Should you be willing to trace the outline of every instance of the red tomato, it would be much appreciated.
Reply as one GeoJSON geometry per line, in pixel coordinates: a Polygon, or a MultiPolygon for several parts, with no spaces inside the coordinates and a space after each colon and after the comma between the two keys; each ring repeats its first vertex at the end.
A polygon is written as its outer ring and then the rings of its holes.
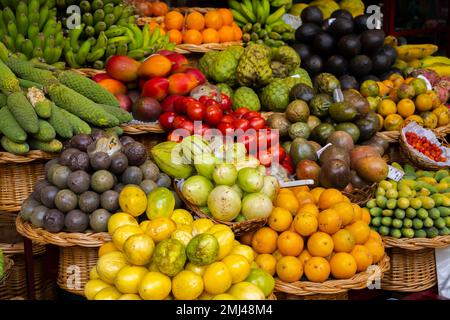
{"type": "Polygon", "coordinates": [[[199,102],[197,104],[191,103],[190,102],[187,106],[187,114],[190,119],[194,121],[198,120],[199,121],[203,120],[205,113],[206,110],[204,106],[199,102]]]}
{"type": "Polygon", "coordinates": [[[260,117],[260,113],[256,111],[250,111],[245,114],[244,114],[243,118],[249,120],[256,117],[260,117]]]}
{"type": "Polygon", "coordinates": [[[226,115],[224,116],[223,116],[220,122],[223,123],[227,123],[232,124],[234,122],[235,118],[231,115],[226,115]]]}
{"type": "Polygon", "coordinates": [[[200,102],[204,104],[205,104],[206,101],[210,99],[210,97],[206,96],[201,96],[199,99],[200,102]]]}
{"type": "Polygon", "coordinates": [[[291,155],[286,155],[285,158],[281,164],[289,173],[289,174],[293,174],[294,173],[294,169],[292,160],[290,156],[291,155]]]}
{"type": "Polygon", "coordinates": [[[230,99],[226,94],[222,93],[221,94],[221,101],[220,103],[222,110],[226,110],[231,109],[232,104],[230,99]]]}
{"type": "Polygon", "coordinates": [[[180,128],[183,129],[187,130],[191,135],[194,133],[194,125],[192,121],[190,120],[186,120],[182,122],[180,128]]]}
{"type": "Polygon", "coordinates": [[[250,120],[250,127],[251,127],[257,130],[262,129],[265,125],[265,120],[260,116],[256,117],[255,117],[251,119],[250,120]]]}
{"type": "Polygon", "coordinates": [[[245,114],[249,112],[249,109],[245,107],[241,107],[241,108],[236,109],[234,112],[237,117],[241,117],[245,115],[245,114]]]}
{"type": "Polygon", "coordinates": [[[236,119],[235,121],[234,119],[233,125],[236,130],[239,129],[240,129],[245,132],[245,131],[249,129],[249,121],[245,119],[236,119]]]}
{"type": "Polygon", "coordinates": [[[221,120],[223,116],[223,112],[219,106],[215,105],[211,105],[206,108],[204,119],[209,125],[214,126],[215,126],[220,123],[221,120]]]}
{"type": "Polygon", "coordinates": [[[225,122],[221,122],[218,126],[218,129],[223,133],[221,134],[226,135],[227,133],[231,133],[234,132],[233,125],[230,123],[225,122]]]}
{"type": "Polygon", "coordinates": [[[272,156],[272,161],[276,159],[278,159],[278,162],[281,163],[283,162],[286,156],[286,152],[283,147],[282,147],[279,145],[274,145],[269,148],[269,152],[272,156]]]}
{"type": "Polygon", "coordinates": [[[192,100],[196,101],[195,99],[188,97],[184,97],[177,99],[174,103],[173,108],[174,106],[174,111],[178,114],[186,114],[186,103],[192,99],[192,100]]]}
{"type": "Polygon", "coordinates": [[[216,100],[211,98],[206,99],[204,102],[201,103],[204,103],[205,106],[216,105],[220,107],[220,103],[216,100]]]}
{"type": "Polygon", "coordinates": [[[187,120],[184,116],[176,116],[173,121],[173,128],[178,129],[176,128],[181,128],[182,123],[187,120]]]}
{"type": "Polygon", "coordinates": [[[181,98],[183,97],[179,95],[170,95],[165,98],[161,104],[161,108],[163,111],[164,112],[173,112],[174,110],[174,106],[175,102],[181,98]]]}
{"type": "Polygon", "coordinates": [[[279,143],[279,131],[277,130],[272,130],[269,128],[267,129],[265,129],[267,133],[267,144],[269,147],[280,144],[279,143]]]}
{"type": "Polygon", "coordinates": [[[159,122],[165,131],[169,131],[173,129],[173,123],[176,116],[177,116],[176,113],[172,112],[164,112],[159,118],[159,122]]]}

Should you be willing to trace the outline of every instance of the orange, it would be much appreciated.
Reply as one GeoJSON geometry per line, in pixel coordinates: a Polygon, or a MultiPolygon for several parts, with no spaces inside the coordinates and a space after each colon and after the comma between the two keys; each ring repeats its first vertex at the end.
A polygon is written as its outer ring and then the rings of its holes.
{"type": "Polygon", "coordinates": [[[415,109],[415,105],[413,101],[410,99],[407,98],[400,100],[398,104],[397,105],[398,112],[402,117],[406,118],[414,114],[415,109]]]}
{"type": "Polygon", "coordinates": [[[199,31],[194,29],[190,29],[185,32],[183,36],[183,43],[190,44],[200,45],[202,42],[202,35],[199,31]]]}
{"type": "Polygon", "coordinates": [[[306,186],[298,186],[290,188],[291,191],[295,194],[299,192],[308,192],[310,191],[309,187],[305,185],[306,186]]]}
{"type": "Polygon", "coordinates": [[[276,268],[276,273],[280,280],[287,282],[294,282],[299,280],[303,274],[303,267],[299,259],[295,257],[289,256],[288,257],[284,257],[280,259],[277,263],[276,268]]]}
{"type": "Polygon", "coordinates": [[[170,30],[173,29],[181,30],[183,26],[184,20],[184,16],[180,13],[176,11],[170,11],[165,15],[164,22],[166,28],[170,30]]]}
{"type": "Polygon", "coordinates": [[[168,31],[169,37],[170,42],[177,44],[181,44],[183,39],[183,35],[182,34],[179,30],[175,29],[173,29],[168,31]]]}
{"type": "Polygon", "coordinates": [[[254,250],[258,253],[273,253],[277,248],[277,243],[278,233],[268,227],[264,227],[255,232],[252,241],[252,246],[254,250]]]}
{"type": "Polygon", "coordinates": [[[273,257],[278,261],[284,256],[279,252],[281,251],[277,250],[276,251],[272,253],[273,257]]]}
{"type": "Polygon", "coordinates": [[[242,31],[240,27],[236,25],[232,25],[234,36],[234,41],[239,41],[241,40],[243,35],[242,31]]]}
{"type": "Polygon", "coordinates": [[[415,104],[418,111],[423,112],[431,110],[433,106],[433,100],[431,96],[425,93],[417,96],[415,100],[415,104]]]}
{"type": "Polygon", "coordinates": [[[312,257],[306,261],[304,267],[304,271],[306,276],[309,281],[322,283],[327,280],[329,276],[331,270],[329,262],[325,258],[321,257],[312,257]]]}
{"type": "Polygon", "coordinates": [[[307,248],[309,253],[313,256],[326,257],[332,253],[333,251],[334,245],[333,240],[330,235],[327,234],[323,232],[316,232],[310,236],[307,242],[307,248]]]}
{"type": "Polygon", "coordinates": [[[386,96],[389,93],[390,89],[382,82],[377,82],[379,90],[379,95],[382,97],[386,96]]]}
{"type": "Polygon", "coordinates": [[[353,218],[350,223],[353,223],[361,219],[362,215],[362,212],[360,206],[357,204],[352,204],[354,212],[354,214],[353,218]]]}
{"type": "Polygon", "coordinates": [[[231,10],[225,8],[221,8],[217,10],[220,15],[221,15],[222,19],[224,25],[232,25],[233,21],[234,21],[232,12],[231,11],[231,10]]]}
{"type": "Polygon", "coordinates": [[[370,225],[371,220],[371,216],[369,210],[366,208],[362,208],[361,211],[362,211],[362,215],[361,220],[365,222],[368,225],[370,225]]]}
{"type": "Polygon", "coordinates": [[[223,20],[221,14],[216,10],[212,11],[209,11],[205,16],[205,21],[206,25],[208,28],[212,28],[217,30],[221,28],[223,24],[223,20]]]}
{"type": "Polygon", "coordinates": [[[196,11],[194,11],[187,16],[186,21],[186,25],[187,29],[194,29],[200,31],[204,29],[205,25],[205,20],[202,14],[196,11]]]}
{"type": "Polygon", "coordinates": [[[152,31],[152,32],[157,28],[161,28],[159,24],[155,22],[150,22],[148,26],[149,26],[150,31],[152,31]]]}
{"type": "Polygon", "coordinates": [[[171,70],[172,66],[172,62],[166,57],[159,54],[157,54],[147,58],[141,65],[137,72],[140,77],[152,78],[153,77],[163,77],[169,74],[171,70]]]}
{"type": "Polygon", "coordinates": [[[373,259],[373,263],[375,263],[379,262],[384,255],[384,248],[383,244],[378,241],[374,239],[368,239],[366,243],[364,243],[364,246],[368,248],[368,249],[372,255],[373,259]]]}
{"type": "Polygon", "coordinates": [[[256,231],[250,231],[245,233],[240,237],[240,241],[242,244],[251,246],[253,236],[255,232],[256,231]]]}
{"type": "Polygon", "coordinates": [[[313,257],[311,255],[306,249],[301,252],[301,253],[298,257],[298,258],[301,262],[304,267],[306,263],[306,261],[307,261],[311,258],[313,257]]]}
{"type": "Polygon", "coordinates": [[[220,38],[219,34],[216,30],[211,28],[208,28],[202,31],[203,42],[206,43],[218,43],[220,42],[220,38]]]}
{"type": "Polygon", "coordinates": [[[430,96],[433,102],[433,109],[436,108],[437,108],[441,105],[441,101],[439,97],[436,92],[432,90],[428,90],[427,92],[426,90],[426,94],[430,96]]]}
{"type": "Polygon", "coordinates": [[[308,236],[316,232],[318,228],[318,221],[316,216],[310,213],[299,213],[294,219],[293,224],[294,230],[298,233],[303,236],[308,236]]]}
{"type": "Polygon", "coordinates": [[[273,276],[275,274],[276,268],[277,260],[273,255],[269,254],[261,254],[256,257],[255,261],[256,263],[259,267],[260,268],[268,273],[273,276]]]}
{"type": "Polygon", "coordinates": [[[397,103],[399,100],[398,95],[398,91],[396,88],[392,90],[391,91],[388,96],[389,99],[397,103]]]}
{"type": "Polygon", "coordinates": [[[293,219],[291,213],[287,210],[283,208],[275,207],[272,211],[268,219],[268,223],[271,228],[276,231],[281,232],[289,229],[293,219]]]}
{"type": "Polygon", "coordinates": [[[405,84],[409,84],[414,80],[416,79],[413,77],[409,77],[405,79],[404,82],[405,84]]]}
{"type": "Polygon", "coordinates": [[[363,244],[368,240],[370,233],[370,229],[368,225],[363,221],[362,220],[358,220],[352,224],[345,227],[346,230],[350,231],[353,235],[355,239],[355,243],[358,244],[363,244]]]}
{"type": "Polygon", "coordinates": [[[119,250],[115,247],[115,246],[113,242],[108,242],[104,244],[99,248],[98,255],[100,257],[110,252],[117,251],[119,250]]]}
{"type": "Polygon", "coordinates": [[[404,82],[404,78],[400,75],[396,73],[393,73],[389,78],[393,83],[394,84],[394,88],[397,88],[401,86],[404,82]]]}
{"type": "Polygon", "coordinates": [[[300,214],[309,213],[317,217],[319,213],[319,210],[315,204],[309,203],[300,207],[297,213],[297,215],[300,214]]]}
{"type": "Polygon", "coordinates": [[[293,193],[293,192],[288,189],[283,189],[287,191],[284,191],[280,192],[277,197],[274,203],[275,207],[280,207],[288,210],[292,215],[296,214],[299,208],[299,204],[297,199],[293,193]]]}
{"type": "Polygon", "coordinates": [[[334,251],[337,252],[351,252],[355,245],[355,240],[353,236],[350,231],[343,229],[335,233],[332,237],[334,245],[334,251]]]}
{"type": "Polygon", "coordinates": [[[319,213],[318,217],[318,221],[319,225],[318,226],[320,231],[325,232],[331,235],[332,234],[336,233],[341,228],[342,224],[342,219],[338,212],[332,209],[327,209],[319,213]]]}
{"type": "Polygon", "coordinates": [[[331,272],[333,276],[338,279],[346,279],[350,278],[356,274],[357,268],[357,264],[355,258],[351,254],[343,252],[334,254],[330,261],[331,272]]]}
{"type": "Polygon", "coordinates": [[[386,117],[384,121],[384,126],[387,131],[396,131],[400,130],[402,125],[403,125],[403,121],[402,117],[398,114],[391,114],[386,117]]]}
{"type": "Polygon", "coordinates": [[[389,91],[394,88],[394,84],[390,79],[389,81],[388,79],[381,82],[387,87],[389,91]]]}
{"type": "Polygon", "coordinates": [[[150,222],[146,230],[146,234],[148,234],[155,242],[159,242],[163,240],[168,239],[171,235],[176,229],[177,228],[175,222],[169,218],[165,217],[159,217],[150,221],[150,222]]]}
{"type": "Polygon", "coordinates": [[[357,270],[358,272],[362,272],[366,270],[368,266],[370,266],[372,263],[373,258],[371,253],[368,248],[363,245],[356,245],[350,253],[354,258],[356,262],[357,266],[357,270]]]}
{"type": "Polygon", "coordinates": [[[327,189],[322,192],[319,198],[319,208],[322,210],[330,208],[332,205],[343,201],[343,196],[341,192],[339,190],[330,188],[332,189],[327,189]]]}
{"type": "Polygon", "coordinates": [[[314,198],[311,194],[310,192],[300,191],[298,192],[296,192],[295,195],[298,201],[299,205],[299,207],[303,207],[301,206],[308,204],[313,204],[315,203],[314,198]]]}
{"type": "Polygon", "coordinates": [[[319,202],[319,198],[321,194],[321,193],[326,189],[321,187],[317,187],[313,189],[310,192],[312,195],[314,199],[316,204],[319,202]]]}
{"type": "Polygon", "coordinates": [[[382,244],[382,239],[380,235],[380,234],[373,230],[370,230],[370,232],[369,239],[373,239],[377,241],[381,244],[382,244]]]}
{"type": "Polygon", "coordinates": [[[351,203],[344,202],[340,202],[330,207],[338,213],[342,220],[342,225],[344,226],[348,224],[353,220],[354,216],[354,209],[351,203]]]}
{"type": "Polygon", "coordinates": [[[343,195],[343,202],[351,203],[351,200],[345,195],[343,195]]]}
{"type": "Polygon", "coordinates": [[[227,25],[223,25],[218,31],[220,37],[220,41],[221,43],[234,41],[234,36],[235,38],[233,27],[227,25]]]}
{"type": "Polygon", "coordinates": [[[393,101],[389,99],[385,99],[381,101],[380,102],[377,107],[377,112],[384,117],[385,117],[391,114],[395,114],[397,111],[397,107],[394,101],[393,101]]]}
{"type": "Polygon", "coordinates": [[[302,251],[304,246],[304,242],[302,237],[298,234],[294,232],[290,231],[285,231],[279,235],[277,241],[277,245],[278,249],[282,255],[287,256],[298,256],[302,251]]]}

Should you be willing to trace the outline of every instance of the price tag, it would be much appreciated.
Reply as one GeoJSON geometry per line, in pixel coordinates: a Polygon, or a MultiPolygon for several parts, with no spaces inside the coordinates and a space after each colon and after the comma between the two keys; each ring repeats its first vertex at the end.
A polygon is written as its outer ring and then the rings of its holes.
{"type": "Polygon", "coordinates": [[[423,79],[425,81],[427,88],[427,90],[432,90],[433,88],[431,84],[428,79],[424,76],[423,75],[419,75],[417,78],[423,79]]]}
{"type": "Polygon", "coordinates": [[[301,17],[289,14],[285,14],[282,16],[282,20],[286,23],[290,25],[293,29],[296,29],[302,25],[301,17]]]}
{"type": "Polygon", "coordinates": [[[283,188],[295,187],[297,186],[310,185],[314,184],[314,180],[310,179],[307,179],[303,180],[298,180],[286,182],[280,182],[280,186],[283,188]]]}
{"type": "Polygon", "coordinates": [[[393,180],[397,182],[401,180],[405,173],[402,171],[401,171],[390,165],[388,167],[388,178],[393,180]]]}
{"type": "Polygon", "coordinates": [[[324,147],[317,151],[317,156],[320,157],[320,156],[323,152],[324,151],[329,147],[333,145],[330,143],[328,143],[328,144],[324,146],[324,147]]]}
{"type": "Polygon", "coordinates": [[[335,102],[343,102],[344,100],[344,98],[343,93],[341,89],[334,89],[333,92],[333,98],[335,102]]]}

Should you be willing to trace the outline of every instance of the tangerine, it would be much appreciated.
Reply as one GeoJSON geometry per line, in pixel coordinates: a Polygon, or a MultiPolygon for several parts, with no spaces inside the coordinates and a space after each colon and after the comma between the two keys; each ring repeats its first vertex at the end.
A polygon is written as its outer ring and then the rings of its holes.
{"type": "Polygon", "coordinates": [[[318,228],[318,221],[316,216],[312,214],[308,213],[299,213],[294,219],[293,223],[294,229],[296,232],[303,236],[308,236],[316,232],[318,228]]]}
{"type": "Polygon", "coordinates": [[[260,268],[268,273],[273,276],[275,274],[276,268],[277,260],[273,255],[269,254],[261,254],[256,257],[255,261],[256,263],[259,267],[260,268]]]}
{"type": "Polygon", "coordinates": [[[299,259],[291,256],[287,256],[280,259],[277,263],[276,268],[277,276],[283,281],[291,283],[299,280],[303,274],[303,267],[299,259]]]}
{"type": "Polygon", "coordinates": [[[356,262],[357,266],[357,270],[358,272],[362,272],[366,271],[368,266],[372,265],[373,258],[371,253],[368,248],[363,245],[356,245],[350,253],[354,258],[356,262]]]}
{"type": "Polygon", "coordinates": [[[268,227],[264,227],[255,232],[252,241],[252,246],[254,250],[258,253],[273,253],[277,248],[277,240],[278,236],[277,232],[268,227]]]}
{"type": "Polygon", "coordinates": [[[224,25],[232,25],[232,24],[234,20],[233,15],[231,11],[231,10],[225,8],[221,8],[217,10],[220,15],[221,15],[222,19],[224,25]]]}
{"type": "Polygon", "coordinates": [[[357,266],[355,258],[351,254],[343,252],[339,252],[334,255],[330,260],[331,272],[334,278],[341,279],[346,279],[350,278],[355,275],[357,270],[357,266]]]}
{"type": "Polygon", "coordinates": [[[202,31],[203,43],[218,43],[220,42],[220,38],[219,34],[216,30],[211,28],[208,28],[202,31]]]}
{"type": "Polygon", "coordinates": [[[298,234],[294,232],[290,231],[285,231],[279,235],[277,241],[277,245],[278,249],[282,255],[289,256],[298,256],[302,251],[304,246],[304,242],[302,237],[298,234]]]}
{"type": "Polygon", "coordinates": [[[383,244],[378,241],[374,239],[368,239],[367,242],[364,243],[364,246],[368,248],[368,249],[372,255],[373,259],[373,263],[376,263],[380,261],[384,255],[384,248],[383,244]]]}
{"type": "Polygon", "coordinates": [[[400,100],[397,105],[398,112],[402,117],[406,118],[414,114],[415,109],[415,105],[413,101],[411,99],[407,98],[400,100]]]}
{"type": "Polygon", "coordinates": [[[270,227],[274,230],[278,232],[281,232],[286,230],[289,229],[293,219],[291,213],[287,210],[283,208],[275,207],[272,211],[268,219],[268,223],[270,227]]]}
{"type": "Polygon", "coordinates": [[[331,270],[329,262],[325,258],[321,257],[312,257],[307,260],[304,266],[304,271],[306,276],[309,281],[321,283],[327,280],[329,276],[331,270]]]}
{"type": "Polygon", "coordinates": [[[222,15],[216,10],[212,11],[209,11],[205,16],[205,23],[208,28],[212,28],[217,30],[221,28],[223,24],[223,22],[222,15]]]}
{"type": "Polygon", "coordinates": [[[203,40],[202,38],[202,34],[197,30],[193,29],[190,29],[186,31],[183,36],[183,43],[190,44],[200,45],[201,44],[203,40]]]}
{"type": "Polygon", "coordinates": [[[319,213],[318,218],[318,226],[320,231],[325,232],[329,234],[333,234],[337,232],[341,228],[342,224],[342,219],[338,212],[332,209],[327,209],[319,213]]]}
{"type": "Polygon", "coordinates": [[[352,224],[345,227],[345,229],[351,232],[355,239],[355,243],[358,244],[363,244],[368,240],[370,233],[370,229],[368,225],[363,221],[362,220],[358,220],[352,224]]]}
{"type": "Polygon", "coordinates": [[[313,195],[309,192],[304,191],[300,191],[295,194],[299,204],[299,207],[302,207],[303,205],[310,204],[314,204],[315,202],[313,195]]]}
{"type": "Polygon", "coordinates": [[[307,251],[309,250],[304,249],[298,257],[298,258],[304,267],[306,263],[310,258],[312,258],[311,254],[307,251]]]}
{"type": "Polygon", "coordinates": [[[164,22],[166,28],[170,30],[173,29],[181,30],[183,26],[184,20],[184,16],[180,13],[176,11],[170,11],[165,15],[164,22]]]}
{"type": "Polygon", "coordinates": [[[343,196],[341,192],[339,190],[331,188],[332,189],[327,189],[323,191],[320,195],[318,205],[319,203],[319,208],[322,210],[330,208],[332,205],[343,201],[343,196]]]}
{"type": "Polygon", "coordinates": [[[169,41],[172,43],[178,44],[177,45],[182,43],[183,37],[182,33],[178,30],[177,29],[173,29],[168,31],[169,37],[169,41]]]}
{"type": "Polygon", "coordinates": [[[307,247],[308,251],[312,256],[325,257],[329,256],[333,252],[334,246],[333,240],[329,234],[322,232],[316,232],[310,236],[307,242],[307,247]]]}
{"type": "Polygon", "coordinates": [[[317,217],[319,213],[319,209],[318,208],[315,204],[309,203],[300,207],[297,213],[297,215],[300,214],[309,213],[317,217]]]}
{"type": "Polygon", "coordinates": [[[189,14],[186,19],[186,27],[189,29],[194,29],[200,31],[204,29],[205,25],[205,21],[204,16],[200,13],[196,11],[194,11],[189,14]]]}
{"type": "Polygon", "coordinates": [[[223,25],[218,31],[221,43],[234,41],[235,36],[234,33],[233,27],[232,27],[228,25],[223,25]]]}
{"type": "Polygon", "coordinates": [[[350,223],[353,219],[355,214],[354,213],[354,208],[352,204],[351,203],[343,202],[339,202],[330,207],[338,213],[342,220],[342,225],[344,226],[350,223]]]}
{"type": "Polygon", "coordinates": [[[288,210],[292,215],[296,214],[299,208],[299,204],[297,199],[291,190],[287,189],[281,189],[287,191],[280,192],[277,197],[274,204],[276,207],[280,207],[288,210]]]}
{"type": "Polygon", "coordinates": [[[350,231],[343,229],[335,233],[332,237],[334,245],[334,251],[337,252],[351,252],[355,245],[355,240],[353,236],[350,231]]]}

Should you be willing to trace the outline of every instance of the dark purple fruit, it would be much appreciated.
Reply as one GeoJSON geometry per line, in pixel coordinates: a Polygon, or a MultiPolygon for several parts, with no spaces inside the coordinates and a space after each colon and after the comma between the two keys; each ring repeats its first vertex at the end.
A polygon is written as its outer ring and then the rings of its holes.
{"type": "Polygon", "coordinates": [[[148,157],[148,153],[146,147],[141,143],[137,142],[133,142],[124,146],[123,151],[123,152],[126,156],[128,158],[128,162],[130,166],[139,166],[143,164],[147,159],[148,157]]]}
{"type": "Polygon", "coordinates": [[[79,210],[72,210],[66,214],[64,222],[67,231],[72,232],[85,232],[89,225],[89,218],[87,214],[79,210]]]}
{"type": "Polygon", "coordinates": [[[34,208],[41,205],[40,202],[31,197],[29,197],[22,203],[20,213],[19,212],[20,217],[26,221],[29,221],[34,208]]]}
{"type": "Polygon", "coordinates": [[[59,162],[61,165],[68,166],[70,163],[70,159],[74,153],[78,152],[81,150],[74,148],[68,148],[62,152],[60,157],[59,162]]]}
{"type": "Polygon", "coordinates": [[[102,193],[113,188],[114,186],[114,180],[113,176],[109,171],[103,170],[99,170],[94,173],[91,177],[91,189],[99,193],[102,193]]]}
{"type": "Polygon", "coordinates": [[[134,166],[129,166],[123,173],[121,177],[121,182],[125,184],[125,185],[129,184],[133,184],[138,185],[142,182],[143,178],[142,170],[138,167],[134,166]]]}
{"type": "Polygon", "coordinates": [[[40,194],[41,203],[48,208],[55,208],[55,204],[54,201],[56,196],[59,191],[58,187],[52,186],[48,186],[41,189],[40,194]]]}
{"type": "Polygon", "coordinates": [[[67,188],[67,182],[69,175],[73,172],[66,166],[61,166],[57,167],[53,170],[52,179],[53,184],[60,189],[64,189],[67,188]]]}
{"type": "Polygon", "coordinates": [[[119,203],[118,201],[119,197],[119,193],[113,190],[108,190],[101,195],[100,200],[100,204],[102,208],[110,212],[116,212],[119,208],[119,203]]]}
{"type": "Polygon", "coordinates": [[[44,229],[48,231],[53,233],[60,232],[64,227],[64,222],[65,218],[63,213],[61,211],[54,209],[50,209],[45,215],[43,221],[43,225],[44,229]]]}
{"type": "Polygon", "coordinates": [[[88,213],[88,214],[94,211],[99,207],[100,203],[100,196],[96,193],[92,191],[86,191],[79,196],[78,202],[78,206],[83,213],[88,213]]]}
{"type": "Polygon", "coordinates": [[[71,139],[71,146],[80,150],[81,151],[86,152],[88,147],[93,141],[92,137],[90,135],[84,134],[80,134],[75,136],[71,139]]]}
{"type": "Polygon", "coordinates": [[[88,154],[80,151],[75,153],[71,156],[70,161],[69,168],[73,171],[79,170],[88,171],[90,167],[90,160],[88,154]]]}
{"type": "Polygon", "coordinates": [[[90,227],[96,232],[106,232],[108,229],[108,222],[111,215],[111,213],[104,209],[97,209],[97,210],[93,212],[90,216],[90,227]]]}
{"type": "Polygon", "coordinates": [[[123,173],[128,166],[128,159],[126,155],[122,153],[115,153],[111,158],[111,160],[110,171],[115,174],[119,174],[123,173]]]}
{"type": "Polygon", "coordinates": [[[34,226],[40,228],[44,226],[44,220],[46,213],[50,210],[46,207],[41,205],[34,208],[31,214],[30,219],[30,220],[33,225],[34,226]]]}
{"type": "Polygon", "coordinates": [[[89,190],[90,184],[90,178],[89,174],[84,171],[80,170],[70,173],[67,184],[69,189],[78,194],[80,194],[88,190],[89,190]]]}
{"type": "Polygon", "coordinates": [[[54,158],[56,159],[53,159],[47,162],[44,167],[45,174],[47,174],[50,168],[55,164],[59,164],[59,158],[54,158]]]}
{"type": "Polygon", "coordinates": [[[132,137],[128,136],[122,136],[121,138],[120,136],[120,141],[123,147],[124,146],[125,146],[130,143],[135,142],[135,141],[132,137]]]}
{"type": "Polygon", "coordinates": [[[91,138],[95,141],[96,141],[101,138],[106,137],[107,137],[106,131],[99,129],[96,128],[92,130],[91,134],[91,138]]]}
{"type": "Polygon", "coordinates": [[[111,161],[111,159],[107,153],[99,151],[93,154],[90,159],[90,164],[93,170],[106,170],[110,167],[111,161]]]}

